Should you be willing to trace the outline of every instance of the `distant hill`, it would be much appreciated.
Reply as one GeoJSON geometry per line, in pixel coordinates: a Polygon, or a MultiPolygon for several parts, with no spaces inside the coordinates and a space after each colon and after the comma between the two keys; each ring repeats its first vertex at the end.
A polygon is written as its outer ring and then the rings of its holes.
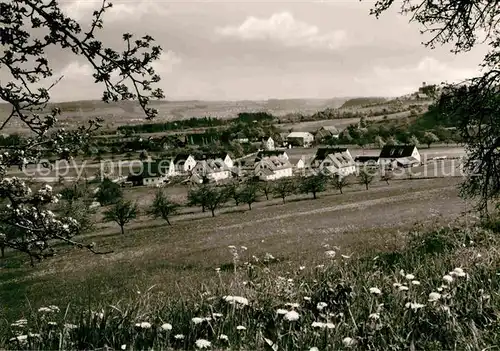
{"type": "Polygon", "coordinates": [[[389,99],[388,98],[378,97],[361,97],[357,98],[353,98],[346,101],[342,104],[340,108],[342,109],[351,108],[361,108],[365,107],[374,106],[378,104],[382,104],[386,103],[389,99]]]}

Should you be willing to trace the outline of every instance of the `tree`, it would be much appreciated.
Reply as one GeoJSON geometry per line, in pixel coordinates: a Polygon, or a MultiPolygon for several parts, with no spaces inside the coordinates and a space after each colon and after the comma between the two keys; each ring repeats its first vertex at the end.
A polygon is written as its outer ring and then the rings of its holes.
{"type": "Polygon", "coordinates": [[[171,224],[169,218],[173,215],[177,214],[179,209],[180,205],[170,200],[162,189],[159,189],[155,195],[155,197],[148,212],[149,215],[155,218],[161,218],[165,220],[170,226],[171,224]]]}
{"type": "Polygon", "coordinates": [[[30,133],[20,144],[0,152],[0,191],[2,200],[13,201],[1,211],[0,221],[8,227],[23,228],[24,237],[2,235],[6,247],[26,253],[33,264],[33,259],[41,260],[54,254],[54,248],[60,241],[98,253],[91,245],[74,241],[72,237],[77,234],[79,225],[72,219],[53,216],[46,207],[60,198],[46,185],[39,191],[31,192],[25,182],[8,176],[10,167],[21,167],[28,162],[36,164],[44,154],[50,154],[60,159],[68,159],[83,152],[93,133],[100,127],[102,120],[98,118],[80,126],[66,130],[55,126],[61,111],[56,105],[50,105],[50,90],[64,77],[54,77],[52,72],[58,72],[62,67],[53,66],[45,53],[58,50],[64,55],[74,55],[74,59],[81,58],[92,68],[95,81],[104,87],[103,100],[107,102],[112,101],[137,99],[147,118],[152,119],[158,112],[147,106],[151,98],[164,98],[161,89],[154,89],[154,84],[160,80],[151,65],[160,57],[161,47],[152,46],[153,38],[147,35],[137,40],[130,34],[123,35],[125,49],[117,51],[106,46],[96,38],[97,33],[103,26],[103,14],[112,5],[105,1],[93,14],[89,27],[83,28],[63,11],[59,1],[19,0],[0,3],[0,22],[2,26],[0,69],[5,74],[0,83],[0,99],[7,103],[10,113],[0,126],[0,131],[10,123],[25,127],[30,133]],[[133,92],[128,86],[134,86],[133,92]]]}
{"type": "Polygon", "coordinates": [[[300,186],[300,190],[304,193],[312,193],[314,199],[318,198],[317,197],[317,193],[322,192],[326,190],[327,179],[325,175],[320,173],[307,177],[303,178],[300,186]]]}
{"type": "Polygon", "coordinates": [[[123,190],[119,185],[108,178],[104,178],[104,180],[100,184],[96,196],[97,201],[102,205],[116,204],[122,197],[123,195],[123,190]]]}
{"type": "Polygon", "coordinates": [[[272,182],[262,182],[259,187],[259,190],[266,196],[266,200],[269,200],[269,195],[271,195],[272,194],[274,189],[273,184],[272,182]]]}
{"type": "Polygon", "coordinates": [[[386,141],[386,145],[397,145],[398,143],[395,137],[391,135],[386,141]]]}
{"type": "Polygon", "coordinates": [[[409,144],[417,146],[419,145],[419,141],[417,137],[414,135],[412,135],[409,140],[409,144]]]}
{"type": "Polygon", "coordinates": [[[251,204],[257,201],[258,191],[259,190],[257,185],[253,183],[249,182],[244,187],[239,194],[240,198],[240,201],[247,204],[250,211],[252,208],[251,204]]]}
{"type": "Polygon", "coordinates": [[[73,186],[62,189],[60,193],[61,195],[61,199],[67,201],[69,205],[83,196],[83,192],[81,187],[76,183],[74,183],[73,186]]]}
{"type": "Polygon", "coordinates": [[[113,221],[117,223],[120,227],[122,235],[124,233],[124,226],[132,220],[136,218],[138,213],[138,209],[136,204],[134,204],[130,201],[121,200],[114,204],[111,208],[104,212],[104,220],[109,222],[113,221]]]}
{"type": "Polygon", "coordinates": [[[332,183],[333,187],[339,190],[342,195],[343,193],[343,189],[349,186],[349,182],[347,178],[337,175],[336,174],[333,178],[332,183]]]}
{"type": "Polygon", "coordinates": [[[382,149],[385,145],[385,141],[384,140],[381,136],[377,135],[374,140],[374,141],[378,148],[382,149]]]}
{"type": "Polygon", "coordinates": [[[149,156],[147,152],[147,151],[144,150],[140,152],[139,157],[140,160],[143,161],[147,160],[149,156]]]}
{"type": "Polygon", "coordinates": [[[236,183],[232,183],[227,185],[226,186],[227,197],[229,198],[231,198],[235,201],[235,205],[238,206],[240,202],[240,192],[239,185],[236,183]]]}
{"type": "Polygon", "coordinates": [[[212,215],[212,217],[215,217],[215,210],[220,207],[226,202],[228,198],[227,191],[224,190],[226,189],[219,189],[213,186],[209,186],[211,187],[207,187],[206,198],[206,207],[211,211],[212,215]]]}
{"type": "Polygon", "coordinates": [[[374,179],[374,175],[373,175],[369,172],[366,170],[364,169],[360,171],[358,176],[358,180],[360,184],[364,184],[366,188],[367,191],[369,187],[369,186],[372,182],[374,179]]]}
{"type": "Polygon", "coordinates": [[[208,200],[209,186],[204,184],[203,185],[195,187],[195,188],[189,190],[188,193],[188,205],[193,206],[201,206],[202,208],[202,212],[205,212],[208,204],[208,200]]]}
{"type": "Polygon", "coordinates": [[[294,181],[292,179],[288,178],[283,178],[275,182],[273,190],[274,194],[282,198],[284,204],[287,196],[292,195],[296,190],[296,185],[294,181]]]}
{"type": "Polygon", "coordinates": [[[386,182],[387,184],[388,185],[389,185],[389,181],[393,179],[394,177],[392,172],[387,171],[386,170],[382,176],[381,175],[381,180],[386,182]]]}
{"type": "MultiPolygon", "coordinates": [[[[411,1],[403,1],[401,5],[401,13],[411,16],[411,20],[420,23],[424,29],[423,32],[431,32],[431,39],[424,44],[432,48],[439,44],[453,44],[455,53],[468,52],[479,42],[488,44],[490,49],[482,61],[482,76],[470,78],[462,84],[447,84],[438,89],[438,99],[434,107],[442,119],[454,120],[462,141],[466,144],[467,156],[463,169],[467,177],[460,188],[463,197],[477,200],[477,207],[484,215],[488,216],[488,203],[492,200],[497,200],[500,196],[500,157],[498,152],[500,129],[498,118],[500,111],[499,91],[500,81],[500,31],[498,31],[498,19],[500,15],[500,8],[498,0],[483,1],[477,0],[456,0],[443,2],[423,1],[418,5],[411,1]]],[[[371,13],[378,17],[396,2],[392,0],[380,0],[375,3],[371,13]]]]}
{"type": "Polygon", "coordinates": [[[427,145],[429,149],[431,144],[439,141],[439,139],[434,133],[430,132],[425,132],[423,138],[423,142],[427,145]]]}

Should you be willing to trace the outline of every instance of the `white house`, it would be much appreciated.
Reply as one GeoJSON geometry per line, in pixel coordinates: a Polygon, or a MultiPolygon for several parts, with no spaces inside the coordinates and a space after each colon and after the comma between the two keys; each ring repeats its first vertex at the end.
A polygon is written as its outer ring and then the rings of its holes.
{"type": "Polygon", "coordinates": [[[275,156],[279,158],[287,161],[289,160],[289,156],[287,154],[285,150],[262,150],[257,153],[255,160],[255,162],[257,162],[267,157],[270,157],[275,156]]]}
{"type": "Polygon", "coordinates": [[[132,175],[127,178],[135,185],[155,186],[163,184],[167,181],[168,177],[168,165],[165,165],[161,162],[143,162],[139,174],[132,175]]]}
{"type": "Polygon", "coordinates": [[[347,176],[356,172],[356,165],[352,157],[346,152],[340,152],[336,153],[329,153],[321,163],[319,167],[321,170],[325,169],[331,174],[335,174],[341,176],[347,176]]]}
{"type": "Polygon", "coordinates": [[[296,169],[304,169],[305,167],[305,163],[304,159],[301,158],[296,164],[296,169]]]}
{"type": "Polygon", "coordinates": [[[257,162],[254,168],[254,174],[262,180],[266,181],[270,181],[293,176],[293,168],[291,163],[287,160],[285,160],[276,156],[270,156],[272,157],[267,157],[257,162]]]}
{"type": "Polygon", "coordinates": [[[231,172],[222,159],[218,159],[216,160],[204,160],[197,162],[193,169],[192,173],[197,175],[201,178],[207,178],[211,181],[218,182],[231,177],[231,172]]]}
{"type": "Polygon", "coordinates": [[[308,132],[293,132],[289,134],[288,134],[286,139],[289,144],[294,146],[298,146],[309,147],[313,144],[314,138],[313,134],[312,134],[308,132]]]}
{"type": "Polygon", "coordinates": [[[332,126],[322,126],[316,131],[314,136],[317,143],[319,143],[329,138],[339,138],[340,133],[338,129],[336,127],[332,126]]]}
{"type": "Polygon", "coordinates": [[[382,149],[380,153],[379,160],[379,164],[384,167],[389,167],[387,166],[395,167],[399,166],[404,167],[410,167],[417,166],[421,164],[421,156],[416,146],[414,145],[385,145],[382,149]]]}
{"type": "Polygon", "coordinates": [[[174,159],[173,161],[175,170],[175,175],[186,174],[192,171],[196,164],[196,160],[195,159],[192,155],[182,154],[178,154],[174,159]]]}
{"type": "Polygon", "coordinates": [[[321,147],[319,148],[318,148],[315,155],[312,159],[311,162],[311,166],[314,168],[318,168],[326,158],[328,154],[338,154],[336,153],[345,154],[348,158],[352,159],[353,158],[351,154],[347,148],[329,147],[321,147]]]}
{"type": "Polygon", "coordinates": [[[274,140],[270,137],[268,139],[264,141],[264,150],[270,151],[275,150],[275,144],[274,140]]]}
{"type": "Polygon", "coordinates": [[[203,154],[201,158],[201,160],[222,160],[225,165],[229,168],[233,168],[234,164],[234,163],[229,154],[227,153],[212,153],[208,154],[203,154]]]}

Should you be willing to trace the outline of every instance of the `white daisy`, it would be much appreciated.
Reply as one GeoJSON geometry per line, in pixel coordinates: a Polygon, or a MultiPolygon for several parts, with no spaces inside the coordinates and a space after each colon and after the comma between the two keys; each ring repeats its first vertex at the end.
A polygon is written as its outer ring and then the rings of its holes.
{"type": "Polygon", "coordinates": [[[211,342],[205,339],[197,339],[195,343],[196,347],[200,349],[203,349],[211,347],[211,342]]]}

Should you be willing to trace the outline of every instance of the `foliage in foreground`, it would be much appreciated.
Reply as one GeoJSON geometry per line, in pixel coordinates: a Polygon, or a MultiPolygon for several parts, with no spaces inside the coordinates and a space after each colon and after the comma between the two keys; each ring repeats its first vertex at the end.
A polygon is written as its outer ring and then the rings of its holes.
{"type": "Polygon", "coordinates": [[[27,349],[93,349],[107,346],[116,349],[247,349],[300,350],[349,349],[394,350],[411,349],[428,350],[461,349],[478,350],[500,344],[500,275],[500,257],[494,248],[499,242],[492,231],[478,227],[470,229],[453,229],[445,227],[423,235],[418,231],[410,233],[406,248],[388,253],[358,257],[325,245],[324,258],[308,267],[293,267],[279,262],[270,254],[259,258],[254,256],[244,247],[229,247],[232,258],[229,272],[216,268],[213,273],[215,282],[220,278],[220,284],[210,289],[205,287],[188,297],[171,301],[151,289],[138,295],[133,301],[119,302],[111,306],[89,306],[80,311],[60,310],[58,306],[36,307],[30,315],[7,326],[1,333],[0,347],[27,349]],[[232,279],[230,284],[222,283],[227,275],[232,279]]]}

